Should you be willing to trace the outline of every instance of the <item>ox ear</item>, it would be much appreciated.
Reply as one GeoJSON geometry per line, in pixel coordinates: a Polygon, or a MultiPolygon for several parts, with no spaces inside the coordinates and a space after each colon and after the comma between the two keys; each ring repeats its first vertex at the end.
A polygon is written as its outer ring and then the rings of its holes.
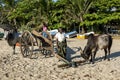
{"type": "Polygon", "coordinates": [[[82,48],[80,46],[79,50],[80,48],[80,54],[84,53],[83,52],[82,48]]]}

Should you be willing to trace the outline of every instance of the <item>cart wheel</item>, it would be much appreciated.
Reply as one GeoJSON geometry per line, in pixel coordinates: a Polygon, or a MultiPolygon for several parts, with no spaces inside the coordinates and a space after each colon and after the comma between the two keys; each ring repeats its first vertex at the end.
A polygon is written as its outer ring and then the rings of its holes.
{"type": "Polygon", "coordinates": [[[20,39],[21,43],[21,52],[23,56],[24,57],[28,57],[29,55],[30,59],[33,54],[33,47],[34,49],[33,41],[33,37],[29,31],[27,31],[23,33],[21,37],[21,41],[20,39]]]}
{"type": "Polygon", "coordinates": [[[45,49],[43,53],[43,56],[44,54],[46,58],[49,54],[49,58],[50,56],[51,58],[52,52],[51,50],[47,50],[45,49]]]}

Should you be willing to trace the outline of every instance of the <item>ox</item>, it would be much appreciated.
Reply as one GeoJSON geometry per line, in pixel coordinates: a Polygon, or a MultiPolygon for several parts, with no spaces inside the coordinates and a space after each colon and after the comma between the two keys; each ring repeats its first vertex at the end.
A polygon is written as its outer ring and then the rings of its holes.
{"type": "Polygon", "coordinates": [[[13,54],[15,54],[15,49],[17,41],[18,42],[20,42],[20,37],[18,35],[17,29],[12,29],[14,30],[9,30],[8,35],[6,37],[7,43],[8,41],[9,46],[12,46],[13,48],[13,54]]]}
{"type": "MultiPolygon", "coordinates": [[[[85,60],[89,60],[90,56],[91,56],[90,62],[94,63],[94,61],[96,54],[99,49],[102,49],[100,50],[104,49],[105,55],[104,60],[106,60],[108,54],[109,55],[110,55],[110,51],[112,44],[112,37],[111,36],[107,34],[103,34],[96,36],[95,36],[92,34],[91,33],[88,37],[87,45],[85,47],[83,51],[82,50],[81,48],[81,58],[82,56],[85,60]]],[[[108,56],[108,60],[111,60],[109,58],[108,56]]]]}

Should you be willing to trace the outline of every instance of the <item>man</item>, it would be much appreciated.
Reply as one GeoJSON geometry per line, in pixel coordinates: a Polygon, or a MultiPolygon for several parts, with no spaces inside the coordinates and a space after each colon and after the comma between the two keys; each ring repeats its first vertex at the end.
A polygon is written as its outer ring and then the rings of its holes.
{"type": "Polygon", "coordinates": [[[65,33],[61,27],[60,29],[59,27],[58,32],[55,36],[55,40],[57,41],[58,51],[58,53],[61,57],[66,58],[66,50],[67,44],[66,40],[65,33]]]}

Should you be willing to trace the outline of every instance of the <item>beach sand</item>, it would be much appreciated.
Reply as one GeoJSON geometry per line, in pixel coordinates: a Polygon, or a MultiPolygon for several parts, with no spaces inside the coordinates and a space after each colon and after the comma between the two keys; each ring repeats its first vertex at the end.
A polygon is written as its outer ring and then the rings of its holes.
{"type": "MultiPolygon", "coordinates": [[[[58,65],[63,63],[65,62],[59,61],[58,62],[58,58],[54,57],[50,57],[46,58],[42,55],[38,55],[38,57],[39,58],[35,59],[24,58],[21,53],[20,50],[19,46],[17,46],[16,54],[11,53],[13,52],[12,46],[11,48],[4,39],[2,40],[0,40],[0,80],[120,80],[120,41],[119,39],[115,39],[113,40],[113,44],[111,50],[111,55],[109,56],[111,60],[110,61],[106,60],[103,60],[104,56],[105,55],[103,50],[100,50],[97,52],[95,64],[92,64],[88,62],[86,62],[83,64],[82,64],[75,68],[72,67],[68,68],[58,68],[58,65]]],[[[67,59],[72,61],[81,60],[79,47],[81,47],[83,50],[86,44],[87,40],[88,39],[79,39],[73,38],[71,39],[67,39],[67,45],[68,43],[67,52],[67,59]]]]}

